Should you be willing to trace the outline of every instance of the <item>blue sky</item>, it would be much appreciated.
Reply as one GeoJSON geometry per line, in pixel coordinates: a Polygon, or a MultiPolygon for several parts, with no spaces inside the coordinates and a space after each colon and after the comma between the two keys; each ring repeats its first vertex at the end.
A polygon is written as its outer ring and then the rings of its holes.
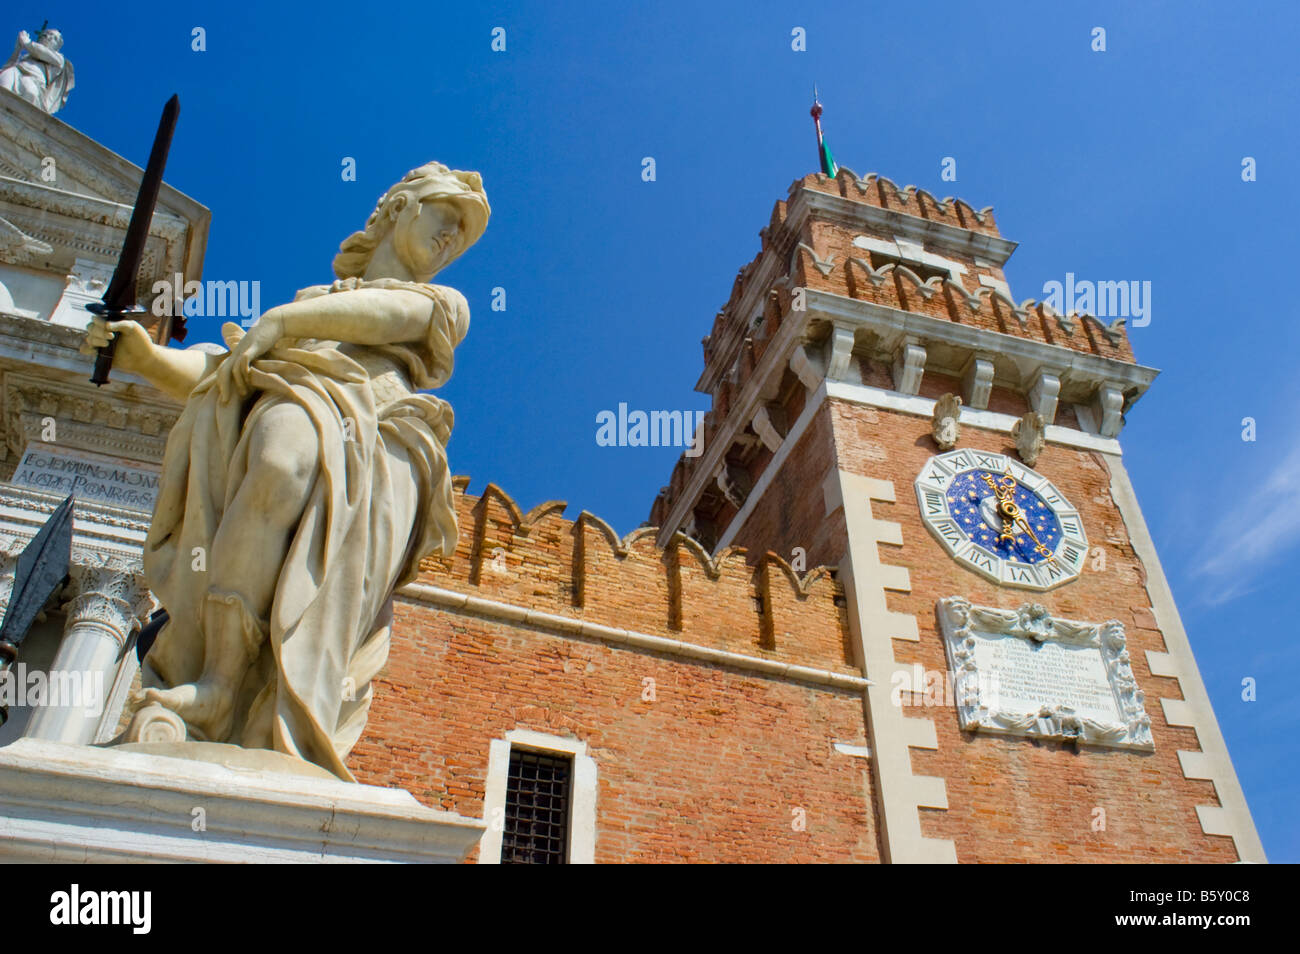
{"type": "MultiPolygon", "coordinates": [[[[1164,372],[1127,419],[1125,456],[1270,859],[1300,861],[1300,829],[1295,820],[1300,652],[1293,598],[1300,548],[1300,432],[1294,364],[1300,344],[1295,297],[1298,76],[1293,64],[1300,15],[1291,3],[913,3],[525,4],[277,4],[72,3],[8,2],[3,28],[35,28],[46,18],[63,31],[78,82],[61,119],[142,164],[163,102],[178,91],[183,110],[166,178],[214,211],[204,277],[261,281],[263,308],[329,278],[338,242],[362,224],[379,193],[409,169],[430,159],[481,172],[495,213],[483,239],[438,279],[466,293],[475,317],[445,396],[456,406],[452,469],[502,486],[526,508],[556,497],[605,517],[621,534],[640,524],[677,456],[673,449],[596,447],[595,414],[614,407],[706,409],[707,399],[691,390],[701,368],[700,342],[789,182],[817,167],[808,108],[813,81],[821,87],[827,137],[840,164],[994,208],[1003,234],[1022,243],[1006,270],[1016,299],[1043,297],[1043,282],[1076,277],[1152,282],[1152,322],[1130,333],[1139,360],[1164,372]],[[940,181],[942,157],[957,159],[957,182],[940,181]],[[358,182],[341,181],[342,158],[356,158],[358,182]],[[1244,156],[1257,159],[1258,182],[1241,181],[1244,156]],[[642,157],[656,158],[657,182],[641,181],[642,157]],[[1106,28],[1107,52],[1089,49],[1094,26],[1106,28]],[[191,28],[205,28],[207,51],[191,51],[191,28]],[[506,28],[506,52],[491,51],[491,30],[506,28]],[[807,51],[791,50],[792,28],[807,30],[807,51]],[[489,309],[496,286],[506,288],[506,312],[489,309]],[[1257,702],[1242,701],[1242,679],[1256,679],[1257,702]],[[1257,441],[1240,439],[1245,416],[1256,419],[1257,441]]],[[[194,337],[216,340],[218,322],[193,321],[194,337]]]]}

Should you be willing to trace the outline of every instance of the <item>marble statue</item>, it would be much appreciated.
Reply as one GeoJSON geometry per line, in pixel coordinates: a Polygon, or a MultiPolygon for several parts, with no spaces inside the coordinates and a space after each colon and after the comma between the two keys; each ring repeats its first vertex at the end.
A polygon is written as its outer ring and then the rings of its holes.
{"type": "Polygon", "coordinates": [[[352,781],[344,760],[363,730],[372,696],[371,682],[387,659],[393,589],[415,578],[421,557],[454,550],[457,528],[445,449],[453,419],[450,405],[422,391],[442,385],[452,373],[454,349],[468,331],[469,307],[459,291],[427,282],[483,235],[490,211],[479,175],[432,163],[411,171],[382,197],[363,229],[344,241],[333,265],[338,281],[301,290],[292,302],[266,311],[245,335],[233,322],[222,329],[229,353],[159,347],[136,322],[92,320],[82,349],[88,352],[117,336],[115,368],[141,376],[186,403],[166,445],[157,503],[143,555],[145,575],[170,617],[143,661],[143,702],[178,715],[189,739],[284,753],[352,781]]]}
{"type": "Polygon", "coordinates": [[[58,30],[42,29],[34,42],[26,31],[20,31],[12,54],[0,69],[0,88],[15,94],[52,115],[62,109],[74,84],[73,64],[60,53],[64,39],[58,30]]]}

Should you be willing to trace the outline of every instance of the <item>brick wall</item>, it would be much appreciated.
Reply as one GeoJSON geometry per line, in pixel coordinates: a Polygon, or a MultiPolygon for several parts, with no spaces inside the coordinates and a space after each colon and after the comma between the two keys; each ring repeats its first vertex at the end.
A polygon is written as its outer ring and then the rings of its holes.
{"type": "MultiPolygon", "coordinates": [[[[586,741],[598,772],[596,861],[879,861],[870,762],[835,750],[834,743],[866,744],[861,694],[652,651],[639,650],[444,609],[404,597],[398,600],[391,657],[378,685],[369,723],[349,762],[360,782],[405,787],[424,803],[481,818],[490,741],[517,727],[586,741]],[[655,701],[644,701],[645,679],[654,679],[655,701]],[[796,807],[807,821],[803,831],[793,827],[796,807]]],[[[589,513],[565,521],[560,503],[547,504],[526,515],[495,486],[475,498],[459,479],[460,545],[454,557],[427,562],[420,582],[514,605],[757,657],[852,674],[841,588],[825,570],[796,576],[776,557],[747,561],[744,550],[733,550],[712,561],[680,538],[666,552],[654,548],[653,533],[636,532],[621,540],[589,513]]]]}

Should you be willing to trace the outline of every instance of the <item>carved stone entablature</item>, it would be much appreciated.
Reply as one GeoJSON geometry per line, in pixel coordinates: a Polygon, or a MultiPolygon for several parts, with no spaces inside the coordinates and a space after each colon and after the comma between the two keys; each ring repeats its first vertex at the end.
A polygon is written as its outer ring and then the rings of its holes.
{"type": "Polygon", "coordinates": [[[152,403],[148,404],[125,401],[121,395],[107,395],[88,383],[41,380],[26,374],[11,371],[3,375],[6,446],[10,454],[18,456],[29,441],[49,440],[48,419],[54,420],[56,442],[62,447],[89,451],[153,463],[161,462],[166,439],[179,414],[178,408],[152,403]]]}
{"type": "Polygon", "coordinates": [[[66,275],[65,290],[49,318],[51,322],[83,330],[87,322],[87,304],[101,300],[112,278],[114,267],[109,263],[77,258],[70,273],[66,275]]]}
{"type": "Polygon", "coordinates": [[[1154,747],[1150,719],[1144,708],[1145,695],[1134,679],[1123,625],[1117,620],[1091,624],[1053,617],[1043,605],[1026,603],[1014,610],[974,605],[960,595],[939,600],[936,609],[952,671],[960,724],[964,730],[1066,740],[1071,742],[1152,751],[1154,747]]]}
{"type": "MultiPolygon", "coordinates": [[[[74,565],[96,568],[129,575],[139,575],[142,571],[141,552],[151,519],[146,513],[78,501],[75,508],[72,559],[74,565]]],[[[62,501],[59,496],[0,483],[0,559],[5,555],[16,557],[31,540],[62,501]]]]}
{"type": "Polygon", "coordinates": [[[16,225],[0,216],[0,261],[15,264],[26,264],[35,257],[53,253],[53,247],[26,233],[16,225]]]}

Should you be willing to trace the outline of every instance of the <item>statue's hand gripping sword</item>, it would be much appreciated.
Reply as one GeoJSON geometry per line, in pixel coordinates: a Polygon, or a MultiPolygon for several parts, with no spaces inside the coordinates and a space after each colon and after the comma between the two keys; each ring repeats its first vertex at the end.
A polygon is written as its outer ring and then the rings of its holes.
{"type": "MultiPolygon", "coordinates": [[[[130,319],[147,312],[136,303],[137,276],[162,180],[168,152],[179,114],[179,99],[174,94],[165,105],[132,213],[123,246],[113,276],[101,302],[87,304],[86,308],[107,322],[130,319]]],[[[107,382],[117,341],[114,337],[106,346],[98,349],[91,381],[98,386],[107,382]]],[[[168,330],[168,336],[181,340],[185,337],[184,318],[177,316],[168,330]]]]}

